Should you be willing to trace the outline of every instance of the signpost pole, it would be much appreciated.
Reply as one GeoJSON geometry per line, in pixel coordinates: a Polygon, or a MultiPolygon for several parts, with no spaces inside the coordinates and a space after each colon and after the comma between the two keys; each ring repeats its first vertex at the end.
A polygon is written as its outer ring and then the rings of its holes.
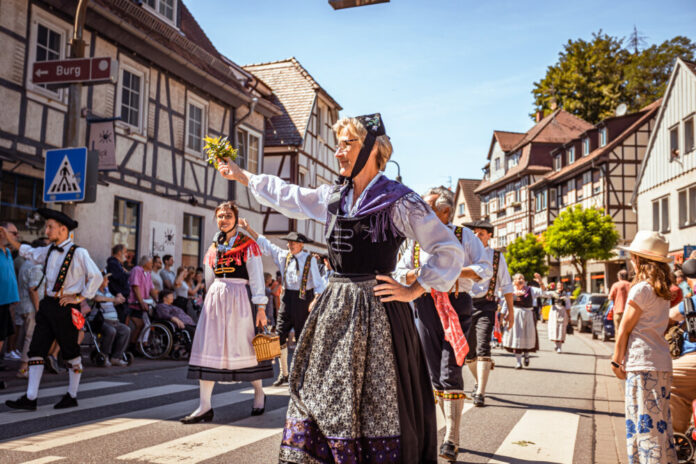
{"type": "MultiPolygon", "coordinates": [[[[81,101],[82,87],[81,83],[72,83],[69,87],[69,95],[67,121],[67,142],[69,147],[77,147],[82,145],[80,137],[81,101]]],[[[71,58],[83,58],[85,51],[85,43],[83,39],[83,32],[88,0],[79,0],[75,15],[73,35],[71,43],[71,58]]],[[[76,204],[72,202],[62,204],[62,211],[69,216],[74,217],[76,208],[76,204]]]]}

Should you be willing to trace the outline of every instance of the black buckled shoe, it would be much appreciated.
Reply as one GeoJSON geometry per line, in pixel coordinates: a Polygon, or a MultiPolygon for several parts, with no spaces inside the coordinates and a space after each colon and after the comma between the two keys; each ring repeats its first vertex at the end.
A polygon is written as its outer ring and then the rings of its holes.
{"type": "Polygon", "coordinates": [[[523,362],[524,360],[524,366],[527,367],[529,366],[530,362],[530,358],[527,356],[525,356],[523,362]]]}
{"type": "Polygon", "coordinates": [[[55,410],[56,409],[64,409],[78,406],[78,402],[77,402],[76,398],[74,398],[68,393],[66,393],[61,399],[59,402],[54,405],[55,410]]]}
{"type": "Polygon", "coordinates": [[[447,461],[452,462],[457,461],[458,451],[458,447],[451,442],[445,441],[441,446],[439,452],[439,456],[447,461]]]}
{"type": "Polygon", "coordinates": [[[24,395],[17,400],[9,400],[5,401],[5,405],[13,409],[21,409],[31,411],[35,411],[37,408],[37,399],[31,400],[25,395],[24,395]]]}
{"type": "Polygon", "coordinates": [[[256,408],[252,407],[251,416],[257,416],[262,415],[265,411],[265,409],[267,397],[268,396],[264,395],[264,404],[262,408],[256,408]]]}
{"type": "Polygon", "coordinates": [[[276,386],[280,386],[284,384],[284,383],[288,383],[288,376],[284,376],[281,374],[280,374],[276,381],[271,385],[276,386]]]}
{"type": "Polygon", "coordinates": [[[476,407],[483,407],[485,402],[485,398],[483,394],[476,394],[476,392],[473,396],[473,405],[476,407]]]}
{"type": "Polygon", "coordinates": [[[211,422],[214,417],[214,412],[212,408],[204,413],[200,415],[196,416],[190,415],[180,419],[180,422],[184,424],[195,424],[201,422],[211,422]]]}

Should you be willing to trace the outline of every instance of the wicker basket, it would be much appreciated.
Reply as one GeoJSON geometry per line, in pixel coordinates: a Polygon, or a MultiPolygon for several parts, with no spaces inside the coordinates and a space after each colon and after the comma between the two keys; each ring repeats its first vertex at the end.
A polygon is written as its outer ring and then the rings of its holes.
{"type": "Polygon", "coordinates": [[[279,336],[266,333],[260,333],[253,338],[252,342],[256,355],[257,360],[258,362],[269,360],[280,357],[281,351],[279,336]]]}

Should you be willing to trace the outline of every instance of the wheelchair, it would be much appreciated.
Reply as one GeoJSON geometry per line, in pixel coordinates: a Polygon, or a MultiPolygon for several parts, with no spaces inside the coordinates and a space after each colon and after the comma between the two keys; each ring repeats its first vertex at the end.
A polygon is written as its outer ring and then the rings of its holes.
{"type": "Polygon", "coordinates": [[[178,328],[172,321],[156,318],[155,313],[155,304],[150,300],[146,300],[148,307],[148,311],[143,316],[145,324],[138,339],[137,345],[138,349],[146,358],[155,360],[169,357],[175,360],[184,360],[189,358],[191,349],[192,339],[187,330],[178,328]]]}

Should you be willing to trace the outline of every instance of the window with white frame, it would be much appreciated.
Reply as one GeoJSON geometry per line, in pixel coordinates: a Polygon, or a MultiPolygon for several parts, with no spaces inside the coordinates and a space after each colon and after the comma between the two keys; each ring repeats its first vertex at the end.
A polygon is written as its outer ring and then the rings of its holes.
{"type": "Polygon", "coordinates": [[[177,0],[145,0],[145,5],[158,16],[173,25],[176,25],[176,18],[177,0]]]}
{"type": "Polygon", "coordinates": [[[536,193],[536,212],[539,212],[545,210],[547,206],[547,198],[548,192],[549,191],[546,190],[539,192],[536,193]]]}
{"type": "Polygon", "coordinates": [[[458,206],[458,215],[461,216],[465,214],[466,212],[466,207],[465,203],[460,203],[458,206]]]}
{"type": "Polygon", "coordinates": [[[678,124],[669,130],[670,138],[670,159],[678,158],[679,154],[679,129],[678,124]]]}
{"type": "Polygon", "coordinates": [[[679,227],[682,228],[696,225],[696,184],[681,190],[678,192],[679,218],[679,227]]]}
{"type": "Polygon", "coordinates": [[[63,91],[59,89],[50,89],[45,85],[37,84],[33,84],[33,77],[31,73],[34,62],[39,62],[65,59],[67,37],[69,33],[67,27],[48,14],[43,13],[41,9],[34,9],[34,16],[32,23],[30,50],[30,59],[28,60],[27,81],[27,87],[51,98],[61,100],[63,95],[63,91]]]}
{"type": "Polygon", "coordinates": [[[599,134],[599,146],[602,147],[606,145],[608,141],[608,131],[607,127],[604,127],[600,129],[599,134]]]}
{"type": "Polygon", "coordinates": [[[582,146],[583,156],[585,156],[589,154],[590,152],[590,139],[589,137],[585,137],[584,139],[583,137],[582,146]]]}
{"type": "Polygon", "coordinates": [[[653,230],[661,233],[669,232],[669,195],[652,201],[653,226],[653,230]]]}
{"type": "Polygon", "coordinates": [[[554,157],[554,170],[556,171],[560,171],[562,167],[562,156],[563,155],[559,154],[554,157]]]}
{"type": "Polygon", "coordinates": [[[499,170],[500,168],[500,158],[496,158],[494,162],[495,170],[499,170]]]}
{"type": "Polygon", "coordinates": [[[549,191],[548,199],[550,208],[555,208],[557,207],[558,193],[556,188],[550,188],[549,191]]]}
{"type": "Polygon", "coordinates": [[[575,162],[575,148],[576,147],[572,146],[568,148],[567,153],[567,162],[569,165],[575,162]]]}
{"type": "Polygon", "coordinates": [[[694,150],[695,146],[694,145],[694,118],[693,116],[684,122],[684,154],[688,153],[694,150]]]}
{"type": "Polygon", "coordinates": [[[583,173],[582,179],[582,183],[583,185],[587,185],[592,183],[592,171],[585,171],[587,172],[583,173]]]}
{"type": "Polygon", "coordinates": [[[186,125],[186,149],[191,152],[197,154],[202,152],[203,142],[207,127],[207,105],[204,100],[189,93],[187,108],[186,125]]]}
{"type": "Polygon", "coordinates": [[[144,78],[143,74],[136,71],[130,68],[125,68],[121,63],[121,78],[119,84],[119,100],[120,116],[122,121],[140,131],[142,122],[144,78]]]}
{"type": "Polygon", "coordinates": [[[239,151],[238,154],[237,163],[242,167],[253,173],[259,173],[259,166],[261,149],[261,134],[257,132],[241,128],[237,130],[237,147],[239,151]]]}

